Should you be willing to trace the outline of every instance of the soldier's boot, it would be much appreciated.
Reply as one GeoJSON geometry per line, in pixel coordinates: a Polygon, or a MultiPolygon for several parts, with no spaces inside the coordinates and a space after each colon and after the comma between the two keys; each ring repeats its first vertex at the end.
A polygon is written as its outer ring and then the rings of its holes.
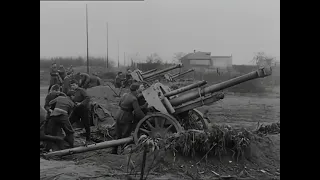
{"type": "Polygon", "coordinates": [[[64,137],[64,141],[65,141],[69,144],[70,148],[73,148],[74,146],[74,134],[69,134],[64,137]]]}
{"type": "Polygon", "coordinates": [[[111,153],[112,154],[118,154],[118,146],[116,146],[112,148],[111,153]]]}

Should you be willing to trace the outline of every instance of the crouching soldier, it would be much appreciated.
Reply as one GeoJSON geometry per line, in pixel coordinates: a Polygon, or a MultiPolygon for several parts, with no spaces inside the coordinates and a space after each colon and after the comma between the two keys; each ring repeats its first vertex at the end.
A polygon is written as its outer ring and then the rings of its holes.
{"type": "Polygon", "coordinates": [[[75,80],[71,80],[70,84],[71,86],[71,88],[74,92],[74,97],[73,101],[76,103],[76,107],[75,108],[71,114],[70,119],[70,123],[72,124],[76,122],[81,122],[84,127],[86,132],[86,144],[87,146],[90,142],[91,143],[90,127],[91,123],[90,118],[90,110],[91,102],[90,98],[85,89],[79,87],[78,82],[75,80]]]}
{"type": "Polygon", "coordinates": [[[79,87],[86,89],[90,87],[89,86],[91,79],[89,74],[85,73],[80,73],[80,76],[79,87]]]}
{"type": "Polygon", "coordinates": [[[46,111],[40,104],[40,144],[41,142],[42,141],[47,142],[58,143],[63,142],[63,139],[59,137],[55,136],[47,135],[45,132],[46,115],[46,111]]]}
{"type": "Polygon", "coordinates": [[[66,135],[63,139],[71,146],[69,147],[73,147],[74,143],[74,132],[72,127],[69,121],[69,115],[73,109],[75,105],[73,101],[74,97],[74,92],[70,90],[67,94],[67,97],[60,96],[51,101],[50,101],[49,105],[55,104],[55,105],[54,109],[50,115],[50,119],[49,124],[53,124],[50,126],[53,127],[51,134],[51,135],[56,136],[57,136],[57,130],[61,128],[63,129],[66,135]]]}
{"type": "Polygon", "coordinates": [[[52,86],[49,93],[46,97],[45,100],[45,106],[44,104],[45,111],[46,109],[49,114],[53,109],[51,109],[51,105],[50,107],[49,102],[58,97],[59,96],[66,96],[66,94],[62,92],[58,91],[60,90],[60,86],[57,84],[56,84],[52,86]]]}
{"type": "MultiPolygon", "coordinates": [[[[45,109],[47,113],[46,120],[44,123],[44,129],[46,134],[49,134],[51,132],[52,128],[48,123],[48,122],[50,118],[50,113],[53,111],[55,104],[49,105],[49,102],[56,98],[60,96],[62,96],[66,97],[66,94],[59,91],[60,87],[58,84],[56,84],[52,86],[48,95],[46,96],[45,101],[44,109],[45,109]]],[[[62,130],[61,129],[57,132],[59,135],[62,134],[62,130]]]]}
{"type": "MultiPolygon", "coordinates": [[[[135,113],[135,117],[139,120],[145,117],[145,115],[141,109],[138,102],[137,97],[138,93],[137,90],[139,89],[140,85],[136,83],[133,83],[130,87],[131,92],[124,95],[122,97],[120,100],[119,105],[120,108],[116,114],[115,118],[116,120],[116,127],[115,125],[117,139],[125,138],[126,137],[130,136],[134,122],[134,115],[135,113]]],[[[117,146],[112,149],[112,154],[117,154],[118,146],[117,146]]]]}

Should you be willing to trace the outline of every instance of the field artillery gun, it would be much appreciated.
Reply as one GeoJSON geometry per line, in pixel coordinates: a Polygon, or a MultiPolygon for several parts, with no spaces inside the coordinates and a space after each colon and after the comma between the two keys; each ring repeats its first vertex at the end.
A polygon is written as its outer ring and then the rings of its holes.
{"type": "Polygon", "coordinates": [[[138,82],[140,82],[148,85],[149,86],[150,86],[152,82],[160,76],[167,72],[175,69],[183,67],[182,66],[182,64],[177,64],[177,65],[166,68],[158,71],[155,69],[150,70],[146,72],[142,72],[142,71],[138,69],[134,70],[131,74],[132,79],[138,82]]]}
{"type": "Polygon", "coordinates": [[[43,156],[47,157],[56,155],[60,156],[77,153],[102,149],[129,143],[133,141],[137,143],[140,137],[144,135],[154,139],[159,138],[164,138],[171,134],[181,132],[185,129],[192,129],[207,130],[209,127],[209,122],[203,117],[202,113],[194,108],[197,108],[205,105],[209,105],[219,100],[224,98],[224,94],[219,91],[242,83],[251,80],[272,75],[272,69],[269,67],[265,67],[249,73],[214,85],[203,87],[208,83],[205,81],[200,81],[175,90],[170,90],[170,88],[160,83],[156,83],[143,90],[142,94],[149,105],[149,108],[153,108],[154,112],[146,115],[144,118],[139,121],[133,133],[133,136],[117,140],[108,141],[88,146],[89,147],[77,147],[72,149],[68,149],[60,151],[51,152],[43,156]]]}
{"type": "Polygon", "coordinates": [[[172,82],[183,76],[188,73],[193,72],[194,72],[194,69],[190,69],[186,71],[181,73],[177,73],[172,75],[168,73],[164,75],[165,79],[169,82],[172,82]]]}
{"type": "Polygon", "coordinates": [[[208,83],[205,81],[200,81],[178,89],[172,90],[167,86],[160,83],[156,83],[145,89],[142,93],[149,106],[154,108],[155,112],[147,115],[141,120],[138,123],[133,134],[134,140],[137,141],[142,134],[154,138],[167,136],[168,134],[180,132],[184,129],[192,129],[207,130],[209,124],[200,111],[195,108],[211,104],[219,100],[224,98],[224,94],[220,91],[253,79],[262,78],[271,75],[272,71],[271,67],[264,67],[257,70],[229,80],[216,84],[210,86],[202,87],[208,83]]]}

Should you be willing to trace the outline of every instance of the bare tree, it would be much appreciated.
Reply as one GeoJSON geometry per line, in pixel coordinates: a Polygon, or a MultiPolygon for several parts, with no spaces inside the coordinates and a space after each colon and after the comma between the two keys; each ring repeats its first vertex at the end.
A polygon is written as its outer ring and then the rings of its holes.
{"type": "Polygon", "coordinates": [[[251,62],[255,63],[258,66],[271,66],[273,63],[275,58],[267,55],[266,54],[265,52],[257,52],[253,58],[251,62]]]}
{"type": "Polygon", "coordinates": [[[161,64],[162,62],[162,58],[156,53],[152,53],[151,55],[147,56],[146,62],[149,63],[156,63],[161,64]]]}
{"type": "Polygon", "coordinates": [[[181,58],[185,56],[187,54],[183,52],[176,52],[178,53],[174,53],[173,62],[176,63],[181,63],[181,58]]]}

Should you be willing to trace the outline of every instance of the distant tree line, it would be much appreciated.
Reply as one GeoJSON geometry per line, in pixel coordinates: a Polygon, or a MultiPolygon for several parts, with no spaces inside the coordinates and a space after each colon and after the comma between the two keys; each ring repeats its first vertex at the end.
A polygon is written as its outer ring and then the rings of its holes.
{"type": "MultiPolygon", "coordinates": [[[[70,67],[71,65],[74,67],[82,66],[86,66],[87,64],[87,62],[85,58],[81,57],[56,57],[50,59],[40,58],[40,67],[41,69],[45,69],[50,68],[50,67],[54,62],[58,64],[58,65],[62,65],[65,67],[70,67]]],[[[94,57],[90,57],[89,60],[89,66],[96,66],[105,67],[106,65],[106,59],[104,58],[94,57]]],[[[109,67],[114,67],[115,63],[114,60],[109,58],[109,67]]]]}

